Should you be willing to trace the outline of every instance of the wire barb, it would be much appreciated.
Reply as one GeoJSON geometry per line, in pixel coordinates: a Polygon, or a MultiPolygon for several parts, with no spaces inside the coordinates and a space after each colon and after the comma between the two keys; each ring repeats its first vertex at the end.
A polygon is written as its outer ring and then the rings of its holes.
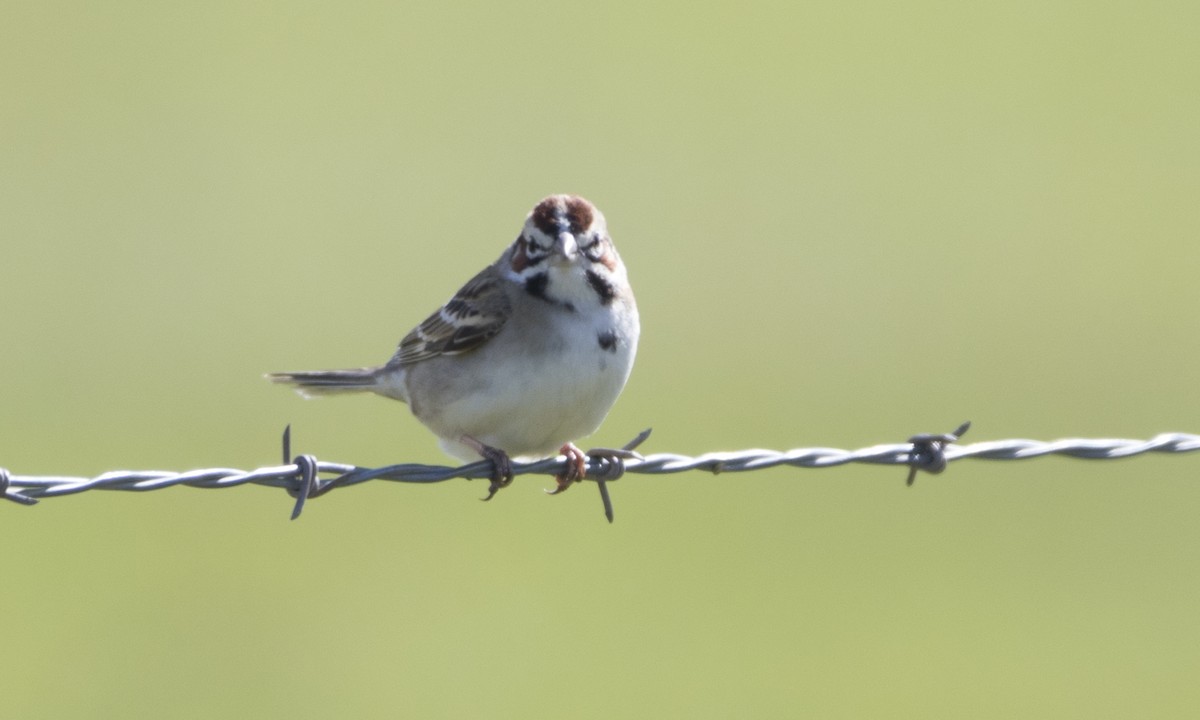
{"type": "MultiPolygon", "coordinates": [[[[292,459],[290,463],[296,466],[299,480],[296,487],[287,487],[287,493],[296,499],[290,519],[295,521],[300,515],[308,499],[319,497],[333,489],[339,483],[340,477],[323,482],[319,477],[319,463],[315,456],[308,454],[302,454],[292,459]]],[[[288,465],[291,447],[290,424],[285,427],[282,439],[282,444],[284,463],[288,465]]]]}
{"type": "Polygon", "coordinates": [[[625,472],[625,460],[645,460],[635,449],[649,438],[653,428],[647,428],[619,449],[597,448],[589,450],[586,454],[590,460],[595,460],[598,466],[594,471],[589,461],[588,474],[597,484],[607,521],[611,524],[614,520],[614,511],[607,483],[621,478],[625,472]]]}
{"type": "Polygon", "coordinates": [[[907,477],[906,485],[910,487],[914,484],[918,470],[923,470],[932,474],[939,474],[944,471],[947,465],[947,459],[944,452],[946,446],[957,441],[970,427],[970,421],[966,421],[951,433],[937,435],[931,434],[919,434],[908,439],[913,446],[909,456],[910,470],[907,477]]]}

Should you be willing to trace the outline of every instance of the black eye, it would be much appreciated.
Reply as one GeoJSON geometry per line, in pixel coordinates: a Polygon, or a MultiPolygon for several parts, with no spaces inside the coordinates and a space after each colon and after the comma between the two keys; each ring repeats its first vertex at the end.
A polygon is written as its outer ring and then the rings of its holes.
{"type": "Polygon", "coordinates": [[[583,249],[585,256],[594,261],[599,259],[603,256],[605,239],[602,237],[596,237],[588,244],[583,249]]]}

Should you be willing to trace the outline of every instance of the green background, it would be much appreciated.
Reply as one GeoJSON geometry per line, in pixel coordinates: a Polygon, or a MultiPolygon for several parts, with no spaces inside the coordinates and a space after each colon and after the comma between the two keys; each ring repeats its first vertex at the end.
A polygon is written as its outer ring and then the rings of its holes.
{"type": "MultiPolygon", "coordinates": [[[[975,421],[967,439],[1151,436],[1162,431],[1198,431],[1200,116],[1195,2],[813,3],[99,3],[6,1],[0,8],[0,466],[33,475],[276,464],[282,426],[293,422],[297,450],[347,463],[448,462],[400,404],[365,396],[307,402],[261,379],[262,372],[369,364],[385,360],[399,338],[513,240],[529,207],[549,192],[579,192],[600,205],[631,273],[644,320],[641,353],[627,390],[591,444],[614,445],[653,425],[647,452],[874,445],[975,421]]],[[[612,486],[618,521],[606,525],[593,486],[548,499],[548,479],[524,477],[486,506],[481,482],[414,486],[375,482],[314,500],[297,523],[285,492],[260,488],[81,494],[27,507],[0,505],[1,713],[6,717],[1185,717],[1200,708],[1200,455],[1089,463],[1056,458],[1014,463],[964,462],[906,489],[901,468],[782,469],[737,475],[631,476],[612,486]]]]}

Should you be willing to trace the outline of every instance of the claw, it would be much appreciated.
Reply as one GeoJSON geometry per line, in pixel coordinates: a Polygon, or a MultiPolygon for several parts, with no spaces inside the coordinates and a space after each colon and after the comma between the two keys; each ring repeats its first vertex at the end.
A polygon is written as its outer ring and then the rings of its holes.
{"type": "Polygon", "coordinates": [[[491,500],[499,490],[504,488],[511,484],[514,478],[514,474],[510,458],[504,450],[487,445],[469,436],[462,436],[461,441],[479,453],[483,458],[491,463],[492,467],[491,482],[488,489],[488,495],[481,500],[486,501],[491,500]]]}
{"type": "Polygon", "coordinates": [[[556,495],[566,490],[574,483],[583,479],[586,475],[588,455],[569,441],[560,448],[560,453],[567,457],[567,465],[564,471],[556,476],[557,485],[554,490],[546,490],[547,494],[556,495]]]}

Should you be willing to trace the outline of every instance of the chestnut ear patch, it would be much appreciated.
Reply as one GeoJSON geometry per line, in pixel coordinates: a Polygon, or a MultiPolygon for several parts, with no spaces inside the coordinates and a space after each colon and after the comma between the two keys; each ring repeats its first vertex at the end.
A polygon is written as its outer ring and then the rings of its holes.
{"type": "Polygon", "coordinates": [[[524,236],[520,236],[516,242],[516,248],[513,254],[511,264],[511,268],[515,273],[520,273],[530,265],[527,253],[527,241],[524,236]]]}

